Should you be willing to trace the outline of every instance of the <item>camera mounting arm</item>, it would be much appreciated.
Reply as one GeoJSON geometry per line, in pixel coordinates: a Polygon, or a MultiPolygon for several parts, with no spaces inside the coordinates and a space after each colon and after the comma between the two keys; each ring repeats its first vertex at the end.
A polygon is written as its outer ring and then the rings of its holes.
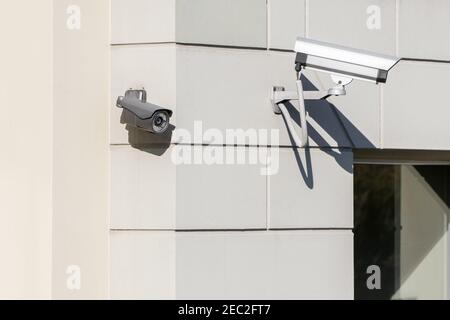
{"type": "MultiPolygon", "coordinates": [[[[297,91],[285,91],[285,87],[280,87],[276,86],[278,87],[273,87],[272,97],[272,101],[274,105],[274,113],[280,113],[276,111],[278,107],[277,104],[287,101],[292,100],[298,100],[299,95],[297,91]]],[[[336,87],[328,90],[314,91],[303,91],[303,96],[304,100],[319,100],[326,99],[331,96],[341,95],[345,95],[345,87],[340,88],[336,87]]]]}
{"type": "Polygon", "coordinates": [[[271,99],[274,114],[282,114],[285,120],[288,129],[295,143],[299,147],[305,147],[308,143],[308,134],[306,116],[305,100],[319,100],[326,99],[331,96],[338,96],[346,94],[345,85],[350,83],[352,79],[347,78],[335,77],[332,76],[333,80],[337,85],[334,87],[327,90],[315,91],[304,91],[301,79],[301,71],[299,71],[296,83],[297,91],[285,91],[284,87],[275,86],[272,88],[271,99]],[[284,103],[294,100],[299,100],[299,108],[301,132],[301,137],[297,134],[291,117],[284,103]]]}

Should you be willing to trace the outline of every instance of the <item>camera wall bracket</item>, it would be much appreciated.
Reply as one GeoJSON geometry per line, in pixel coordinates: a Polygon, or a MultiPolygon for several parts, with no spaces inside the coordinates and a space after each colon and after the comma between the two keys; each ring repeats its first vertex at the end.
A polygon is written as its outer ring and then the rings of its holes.
{"type": "Polygon", "coordinates": [[[285,91],[285,87],[277,86],[273,86],[271,93],[271,99],[273,111],[276,114],[282,114],[285,120],[288,129],[294,141],[298,147],[305,147],[308,143],[308,134],[306,116],[305,100],[319,100],[326,99],[331,96],[339,96],[346,95],[345,85],[351,83],[352,79],[346,77],[332,76],[332,79],[337,85],[327,90],[315,91],[304,91],[302,83],[300,79],[301,77],[301,72],[299,72],[298,77],[296,81],[297,91],[285,91]],[[299,101],[299,108],[301,133],[301,137],[297,134],[291,117],[284,103],[295,100],[299,101]]]}

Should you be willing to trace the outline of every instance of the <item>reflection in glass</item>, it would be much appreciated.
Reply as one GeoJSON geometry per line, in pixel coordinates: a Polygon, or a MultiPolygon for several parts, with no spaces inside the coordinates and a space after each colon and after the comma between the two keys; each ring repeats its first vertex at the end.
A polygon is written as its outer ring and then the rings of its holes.
{"type": "Polygon", "coordinates": [[[355,263],[355,299],[446,299],[448,284],[448,225],[450,197],[450,166],[373,165],[369,164],[359,164],[354,166],[354,192],[355,236],[354,245],[355,263]],[[367,268],[372,265],[380,266],[381,289],[370,290],[367,285],[367,279],[371,276],[367,272],[367,268]]]}

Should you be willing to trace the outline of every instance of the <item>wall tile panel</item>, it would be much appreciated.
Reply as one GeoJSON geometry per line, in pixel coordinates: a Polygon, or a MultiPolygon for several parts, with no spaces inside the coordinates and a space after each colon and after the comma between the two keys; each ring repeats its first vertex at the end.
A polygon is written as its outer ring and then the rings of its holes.
{"type": "Polygon", "coordinates": [[[383,148],[399,149],[450,150],[450,132],[449,128],[450,110],[449,103],[443,98],[450,82],[450,63],[415,62],[411,61],[401,61],[390,73],[390,79],[385,85],[383,105],[383,148]]]}
{"type": "Polygon", "coordinates": [[[314,39],[386,54],[395,55],[396,27],[396,5],[395,1],[387,0],[310,0],[308,3],[308,37],[314,39]]]}
{"type": "Polygon", "coordinates": [[[177,0],[176,5],[176,41],[183,43],[191,43],[221,45],[233,46],[256,47],[266,47],[266,0],[227,1],[229,0],[177,0]]]}
{"type": "Polygon", "coordinates": [[[279,173],[269,177],[269,228],[353,228],[353,161],[352,152],[338,149],[298,149],[284,148],[279,150],[279,173]]]}
{"type": "Polygon", "coordinates": [[[450,61],[450,2],[446,0],[399,0],[399,57],[443,60],[450,61]]]}
{"type": "Polygon", "coordinates": [[[111,0],[111,43],[116,44],[141,43],[170,42],[175,42],[175,4],[176,0],[111,0]]]}
{"type": "Polygon", "coordinates": [[[299,36],[304,37],[306,28],[306,0],[268,0],[269,20],[269,48],[293,50],[296,38],[299,36]]]}

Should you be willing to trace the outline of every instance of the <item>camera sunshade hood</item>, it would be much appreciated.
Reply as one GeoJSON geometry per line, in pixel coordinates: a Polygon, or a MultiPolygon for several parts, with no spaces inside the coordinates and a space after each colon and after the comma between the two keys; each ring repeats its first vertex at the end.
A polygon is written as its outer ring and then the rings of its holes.
{"type": "Polygon", "coordinates": [[[145,90],[128,90],[122,98],[122,96],[118,98],[116,106],[127,110],[132,113],[140,119],[145,120],[152,118],[155,113],[156,112],[166,111],[170,118],[173,114],[172,110],[164,108],[160,106],[146,102],[147,95],[145,90]]]}

